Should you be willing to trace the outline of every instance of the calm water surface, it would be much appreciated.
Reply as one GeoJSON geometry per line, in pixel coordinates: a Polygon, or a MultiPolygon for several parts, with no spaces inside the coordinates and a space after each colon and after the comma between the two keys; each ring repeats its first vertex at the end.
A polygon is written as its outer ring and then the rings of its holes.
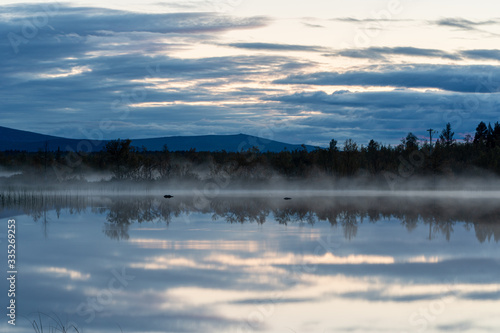
{"type": "MultiPolygon", "coordinates": [[[[18,268],[17,293],[18,315],[16,327],[8,326],[4,317],[0,326],[3,332],[34,332],[29,321],[41,316],[46,333],[58,318],[65,324],[77,326],[80,332],[420,332],[500,332],[500,208],[496,200],[424,199],[373,197],[322,197],[285,201],[281,198],[219,198],[200,203],[189,198],[175,197],[169,200],[158,197],[75,197],[51,195],[42,196],[2,198],[1,215],[4,227],[0,232],[2,247],[6,247],[6,220],[15,217],[17,224],[17,256],[18,268]]],[[[3,280],[0,286],[6,307],[8,284],[3,280]]]]}

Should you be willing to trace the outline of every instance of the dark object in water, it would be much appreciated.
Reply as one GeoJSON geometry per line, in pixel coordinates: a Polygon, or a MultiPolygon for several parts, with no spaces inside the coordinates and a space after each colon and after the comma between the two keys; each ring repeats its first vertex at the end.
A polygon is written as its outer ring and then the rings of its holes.
{"type": "Polygon", "coordinates": [[[164,195],[164,198],[168,198],[167,199],[175,197],[172,195],[164,195]]]}
{"type": "Polygon", "coordinates": [[[284,200],[291,200],[293,198],[287,197],[285,197],[284,200]]]}

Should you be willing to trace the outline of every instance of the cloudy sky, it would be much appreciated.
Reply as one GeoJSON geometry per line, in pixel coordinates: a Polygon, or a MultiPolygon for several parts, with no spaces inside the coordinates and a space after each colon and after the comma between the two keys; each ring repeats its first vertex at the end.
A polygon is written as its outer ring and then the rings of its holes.
{"type": "Polygon", "coordinates": [[[459,138],[474,130],[480,121],[499,121],[500,91],[500,34],[500,2],[491,0],[462,1],[360,0],[265,0],[122,1],[105,1],[31,2],[1,1],[0,10],[0,125],[20,129],[73,138],[142,138],[162,136],[246,133],[287,142],[326,146],[333,137],[341,142],[350,137],[364,145],[372,138],[386,144],[395,144],[410,130],[423,139],[429,127],[441,130],[449,121],[459,138]]]}

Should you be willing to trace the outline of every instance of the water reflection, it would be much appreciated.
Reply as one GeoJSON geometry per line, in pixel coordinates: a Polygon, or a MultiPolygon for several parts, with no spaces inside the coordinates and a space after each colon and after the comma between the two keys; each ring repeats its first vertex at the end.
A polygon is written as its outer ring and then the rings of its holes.
{"type": "Polygon", "coordinates": [[[168,226],[172,219],[182,215],[186,216],[192,213],[210,214],[213,220],[224,220],[230,223],[254,223],[263,224],[270,219],[284,225],[294,224],[305,225],[313,225],[321,221],[326,221],[332,226],[341,226],[345,239],[352,240],[356,237],[359,225],[363,223],[376,223],[380,221],[397,220],[410,232],[422,224],[428,226],[428,239],[431,240],[442,234],[449,242],[458,222],[468,230],[474,230],[476,237],[480,242],[500,240],[500,207],[497,200],[448,198],[438,199],[411,198],[407,197],[399,198],[386,196],[352,197],[318,197],[298,198],[287,202],[280,198],[258,197],[218,197],[208,201],[200,207],[199,203],[192,198],[179,196],[168,200],[161,197],[147,196],[96,196],[52,195],[18,193],[2,196],[0,202],[2,211],[20,211],[38,221],[47,224],[47,211],[55,211],[58,219],[62,210],[77,215],[88,210],[94,213],[106,215],[106,222],[103,227],[104,234],[113,239],[129,239],[128,228],[133,223],[164,223],[168,226]]]}
{"type": "MultiPolygon", "coordinates": [[[[263,332],[267,333],[284,332],[446,332],[452,331],[497,332],[500,328],[498,317],[500,258],[498,219],[499,208],[493,200],[447,200],[383,197],[325,197],[295,198],[289,201],[267,197],[218,197],[203,205],[189,197],[166,199],[161,196],[76,196],[19,194],[1,197],[2,216],[16,216],[19,229],[19,313],[30,318],[38,311],[59,316],[76,323],[80,332],[95,333],[136,332],[263,332]],[[46,227],[41,235],[40,225],[46,227]]],[[[16,333],[33,333],[32,328],[20,321],[16,333]]],[[[7,290],[6,281],[0,282],[0,290],[7,290]]],[[[8,325],[0,323],[0,332],[8,325]]]]}

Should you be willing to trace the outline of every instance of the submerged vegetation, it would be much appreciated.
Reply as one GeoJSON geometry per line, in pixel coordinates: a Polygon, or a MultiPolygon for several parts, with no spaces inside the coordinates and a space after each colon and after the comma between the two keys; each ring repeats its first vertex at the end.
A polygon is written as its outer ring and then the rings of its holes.
{"type": "Polygon", "coordinates": [[[198,152],[194,150],[172,152],[165,146],[162,151],[149,151],[144,148],[133,147],[130,140],[117,140],[108,142],[102,151],[89,153],[64,151],[60,149],[54,152],[41,150],[36,153],[13,151],[0,152],[0,166],[5,171],[22,172],[10,177],[11,180],[38,180],[66,182],[88,180],[88,175],[94,175],[95,180],[146,181],[195,181],[222,178],[241,181],[265,182],[271,179],[294,180],[329,177],[336,179],[361,177],[376,184],[404,180],[412,176],[441,176],[445,178],[460,176],[483,176],[487,174],[500,174],[500,126],[498,122],[493,125],[482,122],[477,126],[474,138],[468,134],[462,142],[458,142],[449,124],[443,129],[435,142],[421,141],[411,132],[397,146],[383,145],[371,139],[365,147],[348,138],[340,149],[337,141],[332,139],[328,148],[318,148],[310,152],[305,148],[293,151],[267,152],[265,148],[265,142],[257,142],[253,145],[246,143],[243,146],[252,148],[239,152],[198,152]]]}

